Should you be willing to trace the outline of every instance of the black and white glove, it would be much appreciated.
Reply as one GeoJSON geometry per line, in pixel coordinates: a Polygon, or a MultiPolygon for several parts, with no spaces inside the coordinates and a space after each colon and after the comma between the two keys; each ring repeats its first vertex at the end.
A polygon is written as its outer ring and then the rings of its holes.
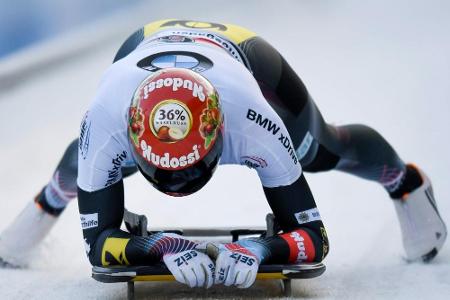
{"type": "Polygon", "coordinates": [[[224,284],[225,286],[229,286],[233,285],[239,288],[248,288],[253,284],[256,278],[259,266],[259,259],[252,252],[238,244],[217,244],[209,243],[207,248],[209,256],[216,257],[215,284],[224,284]]]}
{"type": "Polygon", "coordinates": [[[214,282],[214,272],[215,270],[213,261],[206,254],[195,249],[187,250],[177,253],[164,255],[163,260],[167,267],[178,282],[186,284],[190,287],[203,287],[207,288],[211,287],[214,282]]]}

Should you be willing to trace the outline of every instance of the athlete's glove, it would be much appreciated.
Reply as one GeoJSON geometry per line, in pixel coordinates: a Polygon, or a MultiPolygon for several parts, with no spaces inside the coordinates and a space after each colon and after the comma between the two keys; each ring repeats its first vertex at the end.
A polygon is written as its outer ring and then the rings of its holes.
{"type": "Polygon", "coordinates": [[[214,264],[206,253],[200,252],[202,247],[196,247],[196,249],[187,250],[177,253],[164,255],[163,260],[167,267],[178,282],[185,284],[191,287],[204,287],[208,288],[211,287],[214,281],[214,264]]]}
{"type": "Polygon", "coordinates": [[[246,248],[238,244],[233,243],[227,244],[217,244],[209,243],[207,247],[208,253],[211,257],[216,257],[215,284],[223,284],[227,286],[235,285],[239,288],[248,288],[253,284],[256,278],[259,266],[259,259],[250,251],[246,248]]]}

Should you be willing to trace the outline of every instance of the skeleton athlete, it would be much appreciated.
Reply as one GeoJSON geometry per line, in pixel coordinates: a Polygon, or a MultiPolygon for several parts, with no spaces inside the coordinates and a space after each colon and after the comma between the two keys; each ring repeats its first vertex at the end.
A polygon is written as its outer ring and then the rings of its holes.
{"type": "Polygon", "coordinates": [[[86,250],[91,264],[101,266],[119,264],[134,265],[151,264],[163,261],[178,281],[189,285],[210,287],[214,283],[248,288],[254,282],[259,264],[310,262],[321,262],[329,251],[327,235],[314,199],[302,172],[340,170],[381,184],[394,202],[400,223],[407,259],[430,261],[444,244],[447,234],[445,225],[438,213],[429,179],[418,167],[404,163],[383,137],[373,129],[363,125],[332,126],[326,123],[301,80],[284,59],[271,45],[251,31],[235,25],[176,20],[164,20],[148,24],[129,37],[120,48],[112,64],[104,74],[97,92],[82,121],[79,138],[69,145],[51,180],[17,219],[0,237],[0,255],[6,263],[19,263],[44,236],[70,201],[77,196],[86,250]],[[208,182],[218,165],[224,164],[242,165],[255,169],[260,179],[267,200],[281,228],[277,236],[247,239],[227,244],[208,244],[219,254],[212,260],[204,251],[206,246],[174,234],[158,233],[145,237],[133,235],[120,229],[124,212],[123,178],[139,171],[156,189],[173,196],[183,196],[196,192],[208,182]],[[16,232],[20,229],[29,232],[30,238],[19,242],[16,232]]]}

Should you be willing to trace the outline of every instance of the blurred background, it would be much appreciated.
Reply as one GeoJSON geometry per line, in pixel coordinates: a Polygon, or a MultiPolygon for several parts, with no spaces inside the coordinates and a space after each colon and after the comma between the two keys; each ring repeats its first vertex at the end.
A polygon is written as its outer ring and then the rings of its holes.
{"type": "MultiPolygon", "coordinates": [[[[321,0],[228,0],[182,0],[98,1],[0,0],[0,231],[4,229],[48,181],[66,147],[78,134],[79,124],[104,70],[108,67],[121,43],[135,30],[147,23],[158,19],[175,18],[239,24],[256,32],[276,47],[302,78],[327,121],[334,124],[364,123],[377,129],[394,147],[405,161],[418,163],[432,179],[441,215],[449,224],[450,216],[449,158],[450,100],[450,2],[443,0],[399,0],[395,1],[321,0]]],[[[421,298],[446,299],[450,290],[450,249],[447,244],[432,265],[408,264],[403,260],[399,227],[391,201],[379,185],[337,172],[306,174],[330,237],[331,251],[325,261],[328,271],[319,278],[295,283],[294,292],[297,298],[378,299],[382,298],[405,299],[421,298]]],[[[190,197],[176,199],[165,196],[151,188],[140,175],[126,180],[127,206],[130,210],[148,214],[151,226],[197,226],[202,227],[263,225],[265,213],[270,212],[255,172],[238,166],[222,166],[204,189],[190,197]]],[[[51,298],[119,299],[125,296],[124,286],[99,284],[90,278],[90,266],[84,254],[77,204],[73,200],[44,244],[30,270],[0,270],[0,299],[51,298]]],[[[174,283],[137,285],[140,298],[246,298],[277,297],[278,286],[271,283],[259,283],[249,290],[214,289],[208,292],[192,291],[174,283]]]]}
{"type": "Polygon", "coordinates": [[[77,30],[80,27],[89,23],[131,7],[140,1],[139,0],[129,1],[114,1],[104,0],[90,1],[86,0],[72,1],[30,0],[17,0],[13,2],[4,0],[0,2],[0,26],[2,29],[0,32],[0,58],[37,43],[41,43],[71,31],[77,30]]]}

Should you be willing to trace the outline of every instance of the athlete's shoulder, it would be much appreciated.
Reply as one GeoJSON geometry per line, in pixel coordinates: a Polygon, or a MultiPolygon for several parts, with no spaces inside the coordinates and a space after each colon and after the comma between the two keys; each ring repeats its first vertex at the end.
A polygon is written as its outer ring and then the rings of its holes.
{"type": "Polygon", "coordinates": [[[256,170],[264,186],[269,187],[284,186],[288,185],[297,180],[301,173],[301,166],[299,162],[289,134],[281,118],[271,106],[267,102],[259,89],[253,86],[253,82],[250,81],[246,82],[242,82],[242,88],[234,92],[233,102],[227,101],[223,101],[224,108],[225,130],[223,164],[238,164],[245,165],[256,170]]]}
{"type": "Polygon", "coordinates": [[[80,128],[78,158],[78,171],[77,182],[79,187],[88,192],[96,191],[105,188],[121,179],[120,166],[132,163],[132,159],[128,144],[125,118],[120,118],[116,111],[108,109],[108,106],[96,103],[90,106],[83,119],[80,128]]]}

